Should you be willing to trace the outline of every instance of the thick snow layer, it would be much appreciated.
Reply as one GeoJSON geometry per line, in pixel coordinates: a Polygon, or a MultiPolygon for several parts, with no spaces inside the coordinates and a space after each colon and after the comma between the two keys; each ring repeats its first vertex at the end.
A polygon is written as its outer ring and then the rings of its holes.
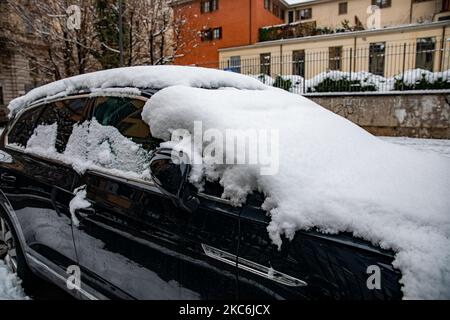
{"type": "MultiPolygon", "coordinates": [[[[279,170],[277,174],[261,176],[257,166],[251,165],[216,165],[205,157],[203,167],[194,171],[210,179],[219,180],[226,190],[223,196],[239,203],[249,191],[258,189],[267,195],[264,207],[271,215],[271,223],[267,229],[274,244],[282,245],[281,234],[292,238],[296,230],[317,227],[324,232],[334,233],[345,230],[384,248],[393,249],[396,253],[394,265],[401,270],[404,298],[450,298],[450,159],[430,153],[426,153],[382,141],[345,119],[319,106],[306,98],[279,90],[262,91],[242,90],[207,90],[182,86],[175,86],[160,91],[151,98],[144,108],[143,119],[150,124],[154,136],[168,140],[173,129],[185,129],[192,133],[195,121],[202,121],[203,130],[217,129],[223,132],[227,129],[279,129],[279,170]]],[[[202,152],[202,146],[196,146],[193,154],[202,152]]],[[[225,156],[229,151],[225,145],[222,151],[225,156]]]]}
{"type": "Polygon", "coordinates": [[[23,289],[21,286],[21,281],[15,274],[11,273],[2,260],[0,260],[0,300],[23,300],[29,298],[25,294],[23,289]]]}
{"type": "Polygon", "coordinates": [[[122,68],[107,70],[80,75],[68,78],[51,83],[32,90],[27,94],[12,101],[9,106],[12,117],[21,109],[38,100],[52,99],[58,97],[63,97],[81,90],[87,90],[104,89],[118,87],[145,88],[152,88],[159,89],[175,85],[181,85],[206,88],[233,87],[247,89],[265,89],[266,87],[258,81],[247,76],[234,73],[206,68],[200,68],[176,66],[141,66],[135,67],[122,68]]]}

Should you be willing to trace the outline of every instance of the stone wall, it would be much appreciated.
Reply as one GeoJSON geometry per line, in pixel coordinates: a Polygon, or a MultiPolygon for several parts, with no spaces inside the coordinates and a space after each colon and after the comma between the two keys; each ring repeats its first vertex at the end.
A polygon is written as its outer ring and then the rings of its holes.
{"type": "Polygon", "coordinates": [[[309,96],[310,99],[330,110],[346,118],[362,127],[373,134],[380,136],[403,136],[425,138],[433,138],[450,139],[450,93],[396,93],[394,94],[375,94],[353,95],[340,96],[334,95],[309,96]]]}

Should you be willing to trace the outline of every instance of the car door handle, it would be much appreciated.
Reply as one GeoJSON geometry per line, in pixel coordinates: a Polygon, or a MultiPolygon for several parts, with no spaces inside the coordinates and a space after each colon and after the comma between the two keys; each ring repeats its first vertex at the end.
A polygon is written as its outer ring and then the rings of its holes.
{"type": "Polygon", "coordinates": [[[0,178],[2,181],[9,182],[16,182],[16,177],[12,175],[10,175],[6,173],[2,173],[0,176],[0,178]]]}
{"type": "Polygon", "coordinates": [[[236,266],[240,269],[250,272],[259,276],[273,281],[287,286],[294,287],[307,286],[306,282],[270,268],[256,263],[252,261],[241,258],[229,253],[213,247],[203,244],[202,243],[202,248],[207,256],[230,265],[236,266]]]}

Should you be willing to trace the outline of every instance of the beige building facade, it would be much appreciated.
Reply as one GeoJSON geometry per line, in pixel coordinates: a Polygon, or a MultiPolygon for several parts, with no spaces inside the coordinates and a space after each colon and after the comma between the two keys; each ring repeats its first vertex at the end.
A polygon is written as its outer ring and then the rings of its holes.
{"type": "Polygon", "coordinates": [[[318,26],[334,28],[338,28],[342,26],[342,21],[347,20],[353,24],[356,18],[367,28],[372,19],[379,19],[379,27],[387,27],[417,23],[422,23],[434,21],[447,14],[444,9],[447,5],[445,0],[340,0],[317,0],[315,1],[308,1],[301,4],[288,6],[285,16],[285,22],[299,22],[316,21],[318,26]],[[380,10],[376,13],[372,6],[377,6],[380,10]]]}
{"type": "Polygon", "coordinates": [[[248,74],[259,74],[264,73],[273,77],[277,75],[297,75],[309,79],[322,72],[333,70],[348,72],[364,71],[385,77],[390,77],[412,69],[423,69],[436,72],[450,69],[450,19],[450,12],[445,1],[437,0],[420,1],[414,0],[371,0],[325,1],[317,0],[290,7],[286,10],[286,22],[293,21],[283,26],[275,26],[275,28],[286,28],[313,21],[320,30],[327,28],[326,34],[320,34],[267,41],[261,41],[253,45],[220,49],[220,59],[222,68],[248,74]],[[372,27],[369,15],[374,13],[378,17],[376,28],[372,27]],[[338,30],[346,20],[351,22],[346,30],[338,30]],[[373,11],[372,3],[386,6],[373,11]],[[354,21],[360,24],[357,28],[354,21]]]}

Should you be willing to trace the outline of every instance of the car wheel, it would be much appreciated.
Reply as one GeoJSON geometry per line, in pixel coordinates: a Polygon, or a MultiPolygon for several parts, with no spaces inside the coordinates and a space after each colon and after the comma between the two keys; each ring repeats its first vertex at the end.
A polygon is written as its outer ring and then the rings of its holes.
{"type": "Polygon", "coordinates": [[[4,213],[0,211],[0,259],[3,260],[12,273],[16,273],[23,282],[31,281],[34,277],[26,262],[26,261],[15,231],[12,227],[12,225],[9,220],[4,213]]]}

